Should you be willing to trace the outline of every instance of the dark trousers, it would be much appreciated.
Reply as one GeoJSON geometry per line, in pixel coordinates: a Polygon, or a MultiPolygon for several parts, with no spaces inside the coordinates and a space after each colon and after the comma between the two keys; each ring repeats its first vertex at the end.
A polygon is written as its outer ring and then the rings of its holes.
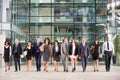
{"type": "Polygon", "coordinates": [[[14,61],[15,67],[15,71],[18,71],[18,68],[19,66],[19,70],[21,70],[20,65],[20,57],[18,56],[14,56],[14,61]],[[18,67],[16,66],[18,65],[18,67]]]}
{"type": "Polygon", "coordinates": [[[112,51],[106,51],[104,52],[105,56],[105,61],[106,71],[109,71],[110,70],[110,66],[112,54],[112,51]]]}
{"type": "Polygon", "coordinates": [[[82,57],[81,55],[82,66],[84,72],[86,70],[87,62],[88,58],[84,55],[82,57]]]}
{"type": "Polygon", "coordinates": [[[37,71],[40,71],[41,69],[41,60],[42,52],[37,52],[35,56],[36,61],[36,65],[37,71]]]}

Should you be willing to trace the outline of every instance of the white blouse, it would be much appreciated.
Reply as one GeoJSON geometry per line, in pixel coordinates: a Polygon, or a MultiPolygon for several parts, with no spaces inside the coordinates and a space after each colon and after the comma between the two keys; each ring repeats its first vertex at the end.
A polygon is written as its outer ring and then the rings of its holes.
{"type": "Polygon", "coordinates": [[[57,46],[55,46],[55,52],[59,52],[59,47],[57,46]]]}
{"type": "Polygon", "coordinates": [[[72,49],[72,55],[75,55],[75,51],[76,47],[74,43],[72,46],[73,46],[72,49]]]}

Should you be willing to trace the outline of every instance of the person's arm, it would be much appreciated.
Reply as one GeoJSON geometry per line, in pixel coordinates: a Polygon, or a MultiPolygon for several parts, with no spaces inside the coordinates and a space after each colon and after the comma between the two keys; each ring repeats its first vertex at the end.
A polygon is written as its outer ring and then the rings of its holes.
{"type": "Polygon", "coordinates": [[[11,46],[9,46],[9,55],[11,56],[12,55],[11,46]]]}
{"type": "Polygon", "coordinates": [[[80,58],[81,54],[81,45],[79,45],[78,48],[78,55],[80,58]]]}
{"type": "Polygon", "coordinates": [[[72,44],[70,44],[69,47],[68,55],[71,55],[72,51],[71,53],[72,49],[71,51],[72,47],[72,44]]]}
{"type": "Polygon", "coordinates": [[[61,44],[61,55],[64,56],[63,49],[63,44],[61,44]]]}
{"type": "Polygon", "coordinates": [[[102,55],[104,55],[105,43],[103,43],[102,50],[102,55]]]}
{"type": "Polygon", "coordinates": [[[90,53],[90,49],[88,44],[87,47],[87,51],[88,57],[90,53]]]}
{"type": "Polygon", "coordinates": [[[14,45],[13,43],[12,50],[12,55],[14,55],[14,45]]]}
{"type": "Polygon", "coordinates": [[[39,48],[41,52],[42,51],[43,53],[44,49],[44,45],[46,44],[42,44],[39,48]]]}
{"type": "Polygon", "coordinates": [[[98,52],[100,55],[100,44],[98,48],[98,52]]]}
{"type": "Polygon", "coordinates": [[[19,44],[20,48],[20,56],[22,53],[22,48],[21,44],[19,44]]]}
{"type": "Polygon", "coordinates": [[[27,50],[27,46],[26,45],[23,51],[26,51],[27,50]]]}
{"type": "Polygon", "coordinates": [[[52,57],[52,46],[50,45],[49,44],[50,48],[50,57],[52,57]]]}

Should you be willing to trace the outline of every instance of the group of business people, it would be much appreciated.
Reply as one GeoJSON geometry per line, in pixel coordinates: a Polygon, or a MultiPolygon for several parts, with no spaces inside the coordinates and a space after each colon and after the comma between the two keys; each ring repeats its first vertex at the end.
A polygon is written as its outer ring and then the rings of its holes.
{"type": "MultiPolygon", "coordinates": [[[[76,69],[76,63],[78,58],[81,59],[83,72],[85,72],[86,71],[87,63],[90,53],[91,50],[92,55],[94,62],[93,60],[94,66],[94,71],[99,71],[98,68],[98,66],[99,62],[98,62],[100,51],[100,46],[98,40],[95,40],[91,47],[89,49],[89,45],[86,43],[86,39],[84,38],[83,37],[80,44],[77,44],[75,39],[72,39],[70,43],[68,43],[68,41],[66,37],[64,39],[62,44],[60,45],[58,41],[56,39],[53,46],[51,46],[51,43],[49,38],[45,38],[43,44],[40,40],[40,37],[37,37],[35,42],[32,47],[32,43],[30,40],[27,45],[23,50],[27,52],[26,57],[27,70],[28,72],[31,68],[32,57],[35,57],[36,63],[36,72],[41,71],[41,58],[43,55],[44,71],[48,72],[49,61],[50,57],[53,57],[54,61],[54,70],[58,72],[59,63],[60,61],[60,57],[62,57],[63,69],[66,72],[68,72],[69,60],[70,57],[72,66],[72,71],[73,73],[76,69]]],[[[103,44],[102,51],[102,52],[105,58],[105,61],[106,71],[110,71],[110,66],[111,58],[114,53],[114,47],[113,43],[109,41],[109,37],[107,35],[106,40],[103,44]]],[[[16,71],[21,70],[20,63],[20,56],[22,53],[22,49],[21,44],[20,44],[18,39],[16,37],[15,42],[12,47],[12,54],[14,58],[15,68],[15,72],[18,72],[16,71]]],[[[9,44],[10,43],[6,41],[5,43],[4,50],[4,55],[5,67],[5,71],[10,70],[10,54],[11,56],[10,49],[11,49],[9,44]],[[7,67],[8,65],[8,69],[7,67]]]]}

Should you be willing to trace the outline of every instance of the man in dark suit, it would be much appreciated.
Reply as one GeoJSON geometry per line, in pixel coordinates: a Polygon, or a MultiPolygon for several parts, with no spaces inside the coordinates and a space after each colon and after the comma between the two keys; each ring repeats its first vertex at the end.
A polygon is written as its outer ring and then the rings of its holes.
{"type": "Polygon", "coordinates": [[[34,50],[36,62],[37,73],[39,71],[41,71],[41,61],[42,51],[40,51],[40,47],[42,44],[42,42],[40,42],[40,37],[37,37],[36,39],[36,43],[34,45],[34,50]]]}
{"type": "Polygon", "coordinates": [[[79,46],[78,49],[78,53],[81,59],[82,63],[83,72],[87,71],[86,70],[87,62],[90,51],[89,52],[89,47],[86,42],[86,39],[84,38],[82,38],[82,42],[79,46]]]}
{"type": "Polygon", "coordinates": [[[13,57],[14,56],[15,69],[15,73],[16,72],[18,71],[17,64],[18,62],[19,70],[21,70],[20,65],[20,56],[22,53],[22,49],[21,44],[20,44],[18,39],[16,37],[15,42],[13,45],[12,52],[13,57]]]}

